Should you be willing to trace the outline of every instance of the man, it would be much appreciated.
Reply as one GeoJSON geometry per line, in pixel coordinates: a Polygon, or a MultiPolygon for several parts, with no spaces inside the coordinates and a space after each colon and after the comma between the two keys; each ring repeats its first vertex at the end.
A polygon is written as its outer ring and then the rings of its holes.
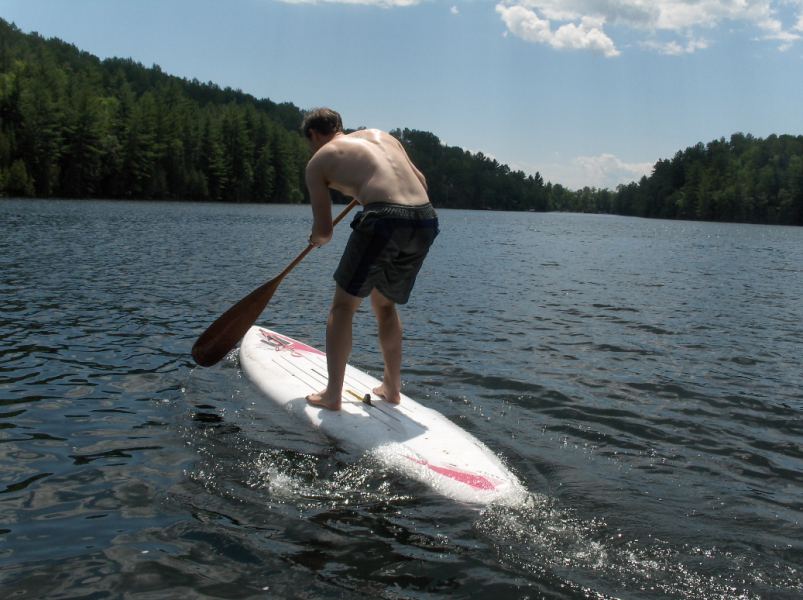
{"type": "Polygon", "coordinates": [[[350,237],[334,276],[337,286],[328,319],[326,344],[328,373],[327,388],[306,398],[311,405],[339,411],[346,365],[352,348],[352,319],[363,299],[369,295],[378,325],[379,340],[384,360],[383,383],[373,391],[390,404],[399,404],[401,389],[402,325],[395,306],[407,302],[422,263],[439,230],[437,216],[428,198],[425,178],[412,163],[400,142],[387,133],[373,129],[344,134],[341,116],[331,109],[323,108],[309,112],[301,128],[314,154],[306,167],[306,181],[311,201],[313,221],[310,243],[316,246],[324,245],[331,239],[333,230],[329,187],[357,199],[365,208],[355,216],[350,237]]]}

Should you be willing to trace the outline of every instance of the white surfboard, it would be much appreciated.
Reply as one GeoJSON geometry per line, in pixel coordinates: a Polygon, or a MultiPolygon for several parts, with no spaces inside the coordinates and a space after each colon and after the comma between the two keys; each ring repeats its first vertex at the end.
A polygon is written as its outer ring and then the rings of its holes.
{"type": "Polygon", "coordinates": [[[326,357],[324,353],[298,341],[265,328],[255,326],[250,329],[241,342],[240,361],[243,370],[267,399],[280,405],[337,441],[345,448],[360,453],[369,453],[388,467],[426,484],[442,495],[464,503],[487,505],[492,503],[517,504],[525,499],[526,491],[518,480],[485,445],[436,411],[425,407],[403,394],[400,405],[391,405],[371,392],[381,382],[352,366],[347,366],[341,411],[333,411],[309,405],[305,399],[308,394],[325,389],[327,380],[326,357]],[[370,405],[364,400],[370,396],[370,405]]]}

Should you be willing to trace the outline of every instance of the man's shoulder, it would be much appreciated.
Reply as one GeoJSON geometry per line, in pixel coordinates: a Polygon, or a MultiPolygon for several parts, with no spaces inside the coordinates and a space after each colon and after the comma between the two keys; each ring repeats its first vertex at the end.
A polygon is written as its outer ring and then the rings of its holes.
{"type": "Polygon", "coordinates": [[[357,141],[382,142],[390,139],[394,139],[388,132],[375,128],[371,128],[369,129],[361,129],[347,134],[342,138],[346,141],[357,141]]]}
{"type": "Polygon", "coordinates": [[[314,176],[323,176],[327,174],[341,162],[344,156],[348,156],[350,152],[348,146],[344,145],[341,139],[332,140],[317,150],[307,163],[306,171],[307,175],[314,176]]]}
{"type": "Polygon", "coordinates": [[[350,138],[365,138],[383,134],[383,131],[375,128],[363,128],[350,132],[343,137],[350,138]]]}
{"type": "Polygon", "coordinates": [[[317,150],[308,162],[308,166],[320,166],[331,160],[331,157],[337,154],[339,145],[337,140],[332,140],[317,150]]]}

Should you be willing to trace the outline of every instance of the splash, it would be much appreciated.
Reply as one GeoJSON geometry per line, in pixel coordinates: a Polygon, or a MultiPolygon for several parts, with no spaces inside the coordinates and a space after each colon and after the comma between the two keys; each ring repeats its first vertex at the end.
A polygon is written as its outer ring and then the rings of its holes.
{"type": "MultiPolygon", "coordinates": [[[[628,539],[621,532],[612,532],[603,520],[581,521],[546,496],[532,494],[526,506],[512,507],[496,506],[484,511],[475,528],[490,539],[501,564],[528,577],[562,580],[559,584],[591,598],[628,597],[664,597],[713,600],[752,600],[761,597],[753,590],[762,585],[764,574],[752,568],[748,558],[712,548],[673,547],[670,543],[651,536],[646,540],[628,539]]],[[[772,581],[772,589],[785,588],[790,594],[799,589],[800,582],[793,577],[786,582],[772,581]]]]}

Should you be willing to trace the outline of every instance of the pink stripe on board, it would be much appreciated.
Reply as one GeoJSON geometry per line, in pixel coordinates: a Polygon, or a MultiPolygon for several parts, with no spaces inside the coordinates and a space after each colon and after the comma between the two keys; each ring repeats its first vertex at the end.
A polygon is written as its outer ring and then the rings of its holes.
{"type": "Polygon", "coordinates": [[[278,351],[289,351],[291,355],[298,356],[300,352],[310,353],[325,356],[324,352],[293,339],[265,329],[260,328],[260,332],[265,342],[272,346],[278,351]]]}
{"type": "Polygon", "coordinates": [[[407,458],[417,463],[425,466],[431,470],[445,476],[466,484],[476,489],[488,490],[492,490],[496,489],[496,485],[486,477],[450,468],[433,465],[424,460],[420,460],[413,457],[407,456],[407,458]]]}

